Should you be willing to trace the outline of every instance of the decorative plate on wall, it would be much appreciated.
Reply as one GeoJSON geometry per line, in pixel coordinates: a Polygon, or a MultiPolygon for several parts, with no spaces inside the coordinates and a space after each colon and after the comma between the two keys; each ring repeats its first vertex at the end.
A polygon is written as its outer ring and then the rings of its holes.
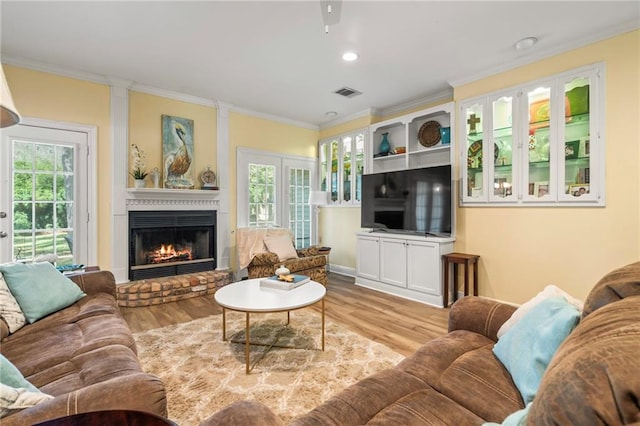
{"type": "Polygon", "coordinates": [[[425,147],[431,147],[435,145],[440,141],[441,137],[440,129],[441,125],[436,121],[428,121],[420,127],[418,134],[418,140],[421,145],[425,147]]]}

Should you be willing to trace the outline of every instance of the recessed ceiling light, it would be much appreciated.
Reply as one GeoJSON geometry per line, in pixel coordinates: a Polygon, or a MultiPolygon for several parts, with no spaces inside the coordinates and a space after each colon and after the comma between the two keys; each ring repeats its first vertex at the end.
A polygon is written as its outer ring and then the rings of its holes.
{"type": "Polygon", "coordinates": [[[337,116],[337,112],[335,111],[329,111],[325,113],[326,116],[330,118],[336,117],[337,116]]]}
{"type": "Polygon", "coordinates": [[[345,61],[350,62],[354,61],[358,59],[358,54],[352,51],[347,51],[349,52],[345,52],[342,56],[342,59],[345,61]]]}
{"type": "Polygon", "coordinates": [[[516,42],[514,46],[517,51],[526,50],[534,46],[537,42],[537,38],[533,37],[526,37],[516,42]]]}

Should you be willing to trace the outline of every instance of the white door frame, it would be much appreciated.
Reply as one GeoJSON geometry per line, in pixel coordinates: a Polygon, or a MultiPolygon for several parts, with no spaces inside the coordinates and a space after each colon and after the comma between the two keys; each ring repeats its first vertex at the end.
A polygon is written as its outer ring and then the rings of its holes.
{"type": "MultiPolygon", "coordinates": [[[[0,166],[3,171],[0,175],[0,208],[7,213],[7,218],[1,219],[0,226],[4,225],[4,221],[9,224],[13,223],[11,204],[12,193],[10,189],[11,151],[10,137],[22,126],[37,127],[41,128],[82,133],[86,134],[86,150],[87,154],[86,163],[86,176],[80,174],[77,178],[79,182],[86,182],[86,199],[81,201],[86,204],[87,216],[85,231],[87,235],[86,242],[86,259],[84,253],[78,255],[77,262],[89,265],[97,265],[97,198],[97,127],[88,125],[35,118],[23,117],[19,125],[1,129],[0,134],[0,166]]],[[[0,239],[0,247],[4,251],[11,246],[0,239]]],[[[6,254],[2,256],[13,257],[6,254]]],[[[83,220],[78,217],[78,221],[83,220]]]]}

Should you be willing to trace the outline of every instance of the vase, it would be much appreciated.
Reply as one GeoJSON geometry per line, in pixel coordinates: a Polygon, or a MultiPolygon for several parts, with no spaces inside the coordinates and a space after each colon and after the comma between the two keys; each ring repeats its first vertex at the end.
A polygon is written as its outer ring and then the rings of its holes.
{"type": "Polygon", "coordinates": [[[143,179],[134,179],[134,187],[137,188],[144,188],[145,186],[145,180],[143,179]]]}
{"type": "Polygon", "coordinates": [[[151,176],[154,188],[159,188],[160,186],[160,172],[158,168],[156,167],[150,174],[151,176]]]}
{"type": "Polygon", "coordinates": [[[382,136],[382,141],[381,141],[379,149],[380,153],[384,154],[388,154],[390,151],[390,144],[388,138],[388,133],[383,133],[382,136]]]}

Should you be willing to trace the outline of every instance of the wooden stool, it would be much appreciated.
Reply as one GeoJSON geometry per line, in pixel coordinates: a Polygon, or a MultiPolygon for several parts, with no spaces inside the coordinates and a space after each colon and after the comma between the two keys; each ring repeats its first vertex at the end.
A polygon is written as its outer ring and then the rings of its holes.
{"type": "Polygon", "coordinates": [[[444,265],[443,302],[443,307],[448,307],[449,285],[449,266],[451,262],[453,265],[453,302],[457,301],[457,277],[458,279],[457,268],[458,264],[462,264],[464,267],[464,296],[469,295],[469,265],[473,263],[473,295],[478,296],[478,259],[481,256],[461,253],[450,253],[442,256],[444,265]]]}

